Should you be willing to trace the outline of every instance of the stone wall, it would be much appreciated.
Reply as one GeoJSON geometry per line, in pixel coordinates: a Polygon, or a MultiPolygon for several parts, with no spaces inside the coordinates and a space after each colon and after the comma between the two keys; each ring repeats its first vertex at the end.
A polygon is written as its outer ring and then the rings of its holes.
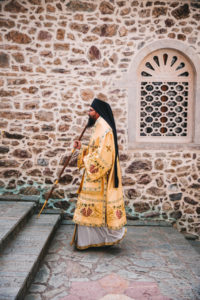
{"type": "Polygon", "coordinates": [[[145,218],[157,218],[170,221],[172,223],[176,221],[176,225],[179,230],[199,233],[200,195],[200,153],[193,151],[142,151],[138,152],[134,151],[126,155],[121,155],[121,159],[124,173],[123,180],[127,210],[127,215],[135,217],[132,219],[145,218]],[[127,161],[132,162],[127,164],[127,161]]]}
{"type": "MultiPolygon", "coordinates": [[[[118,130],[125,199],[128,218],[148,218],[165,219],[177,224],[178,229],[196,236],[200,235],[198,217],[200,210],[200,155],[198,150],[171,151],[167,150],[129,151],[127,141],[128,126],[127,121],[127,90],[119,87],[114,84],[127,73],[133,58],[147,44],[160,39],[178,40],[190,46],[198,53],[200,48],[200,5],[199,1],[97,1],[32,0],[20,1],[0,1],[0,97],[0,124],[1,134],[0,157],[0,194],[41,195],[41,202],[61,170],[64,161],[71,151],[73,139],[79,135],[87,120],[86,112],[93,98],[98,97],[110,103],[114,112],[118,130]]],[[[63,177],[50,202],[50,207],[64,208],[71,216],[76,198],[75,192],[80,181],[80,174],[76,167],[76,154],[67,168],[63,177]]],[[[91,132],[87,131],[83,139],[84,143],[88,141],[91,132]]]]}

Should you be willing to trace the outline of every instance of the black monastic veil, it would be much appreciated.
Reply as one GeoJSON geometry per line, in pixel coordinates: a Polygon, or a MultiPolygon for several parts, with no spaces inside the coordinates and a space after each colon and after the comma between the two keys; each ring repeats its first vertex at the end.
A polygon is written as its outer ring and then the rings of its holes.
{"type": "Polygon", "coordinates": [[[109,104],[97,98],[95,98],[92,103],[91,106],[109,125],[112,129],[114,137],[115,149],[115,158],[114,167],[115,181],[114,181],[116,189],[118,186],[119,181],[118,178],[117,166],[118,150],[117,133],[116,129],[115,122],[112,110],[109,104]]]}

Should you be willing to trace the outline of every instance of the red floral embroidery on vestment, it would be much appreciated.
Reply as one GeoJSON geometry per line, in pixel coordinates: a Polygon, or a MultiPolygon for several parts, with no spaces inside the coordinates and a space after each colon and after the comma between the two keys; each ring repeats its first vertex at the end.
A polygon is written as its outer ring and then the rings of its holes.
{"type": "Polygon", "coordinates": [[[116,213],[117,218],[120,219],[122,216],[122,211],[121,210],[117,210],[116,213]]]}
{"type": "Polygon", "coordinates": [[[93,173],[97,173],[99,170],[99,168],[93,165],[90,165],[90,172],[93,173]]]}
{"type": "Polygon", "coordinates": [[[81,208],[81,212],[83,216],[87,217],[91,215],[92,213],[92,209],[91,208],[85,209],[87,208],[83,208],[82,210],[81,208]]]}

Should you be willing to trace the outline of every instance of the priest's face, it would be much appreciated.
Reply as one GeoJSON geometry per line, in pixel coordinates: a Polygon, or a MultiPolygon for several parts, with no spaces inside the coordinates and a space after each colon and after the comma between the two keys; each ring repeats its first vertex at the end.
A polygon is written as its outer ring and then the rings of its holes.
{"type": "Polygon", "coordinates": [[[99,114],[91,107],[90,107],[88,112],[89,120],[89,127],[93,126],[98,118],[99,118],[99,114]]]}

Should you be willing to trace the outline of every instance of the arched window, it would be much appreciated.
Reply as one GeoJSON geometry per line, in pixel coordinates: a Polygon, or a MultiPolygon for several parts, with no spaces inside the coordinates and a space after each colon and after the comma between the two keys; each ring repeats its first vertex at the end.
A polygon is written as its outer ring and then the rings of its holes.
{"type": "Polygon", "coordinates": [[[200,115],[200,59],[193,47],[182,42],[170,39],[157,40],[147,45],[138,51],[135,55],[127,73],[123,75],[122,79],[116,81],[115,86],[125,88],[128,94],[127,103],[127,117],[128,149],[145,149],[150,147],[154,149],[166,148],[164,149],[179,148],[184,149],[200,147],[200,131],[199,127],[200,115]]]}
{"type": "Polygon", "coordinates": [[[160,49],[152,52],[143,59],[138,68],[137,73],[138,82],[137,95],[137,119],[136,142],[164,142],[169,143],[173,142],[178,143],[192,142],[192,137],[193,103],[194,77],[192,65],[185,56],[180,52],[173,49],[160,49]]]}

